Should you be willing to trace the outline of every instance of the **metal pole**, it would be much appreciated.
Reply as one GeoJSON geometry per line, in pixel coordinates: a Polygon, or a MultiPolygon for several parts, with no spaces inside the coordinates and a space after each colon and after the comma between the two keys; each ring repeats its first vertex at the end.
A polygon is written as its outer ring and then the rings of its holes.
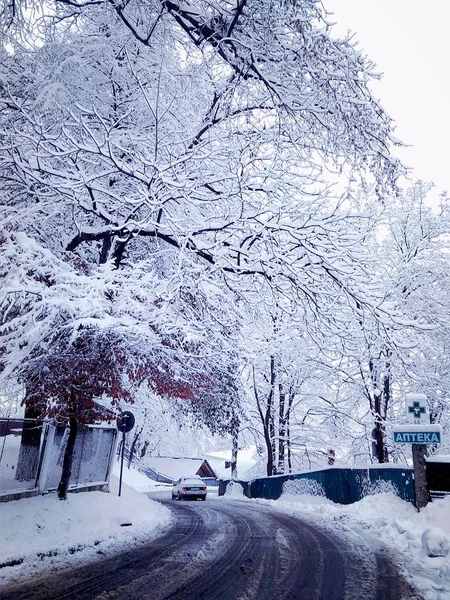
{"type": "Polygon", "coordinates": [[[119,489],[118,496],[121,496],[122,479],[123,467],[124,457],[125,437],[125,431],[123,431],[121,459],[120,475],[119,480],[119,489]]]}

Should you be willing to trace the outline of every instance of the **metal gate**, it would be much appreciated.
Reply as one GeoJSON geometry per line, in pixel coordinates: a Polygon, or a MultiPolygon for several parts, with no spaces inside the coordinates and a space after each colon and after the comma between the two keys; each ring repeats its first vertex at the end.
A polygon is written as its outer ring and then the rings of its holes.
{"type": "MultiPolygon", "coordinates": [[[[68,437],[68,428],[57,427],[50,423],[42,424],[30,419],[0,419],[0,500],[7,500],[40,493],[57,489],[61,477],[64,454],[68,437]]],[[[81,489],[89,487],[107,485],[109,481],[117,436],[117,427],[93,425],[78,429],[75,445],[69,490],[81,489]]]]}

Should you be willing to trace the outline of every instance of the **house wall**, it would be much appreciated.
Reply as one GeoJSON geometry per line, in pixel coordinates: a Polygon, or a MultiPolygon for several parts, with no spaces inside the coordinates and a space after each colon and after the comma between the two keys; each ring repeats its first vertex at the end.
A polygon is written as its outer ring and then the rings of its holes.
{"type": "Polygon", "coordinates": [[[426,472],[428,488],[430,491],[450,493],[450,462],[435,462],[428,458],[426,468],[426,472]]]}

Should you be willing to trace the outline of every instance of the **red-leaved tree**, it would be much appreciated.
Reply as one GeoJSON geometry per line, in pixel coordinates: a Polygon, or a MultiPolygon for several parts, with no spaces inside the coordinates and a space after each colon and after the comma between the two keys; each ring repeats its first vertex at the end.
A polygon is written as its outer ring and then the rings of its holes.
{"type": "Polygon", "coordinates": [[[28,410],[41,419],[54,418],[57,423],[69,425],[69,433],[63,461],[61,480],[57,490],[60,499],[66,499],[70,479],[76,435],[79,426],[97,421],[111,420],[115,415],[114,407],[118,408],[122,402],[132,402],[128,374],[132,374],[119,338],[110,331],[102,332],[95,328],[80,327],[78,331],[70,335],[66,332],[54,339],[51,347],[46,349],[37,348],[20,372],[20,376],[26,385],[27,392],[23,402],[28,410]],[[107,406],[102,405],[102,401],[106,401],[107,406]]]}

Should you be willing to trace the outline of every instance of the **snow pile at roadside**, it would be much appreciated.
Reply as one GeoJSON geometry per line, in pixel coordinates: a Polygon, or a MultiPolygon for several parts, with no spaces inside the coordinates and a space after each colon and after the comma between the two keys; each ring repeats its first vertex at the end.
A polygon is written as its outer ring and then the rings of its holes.
{"type": "MultiPolygon", "coordinates": [[[[157,491],[171,488],[171,485],[157,482],[151,479],[147,475],[132,467],[128,469],[125,463],[124,465],[122,475],[122,481],[136,490],[136,491],[145,493],[157,491]]],[[[120,461],[114,461],[113,468],[113,474],[118,478],[120,474],[120,461]]]]}
{"type": "Polygon", "coordinates": [[[235,481],[231,481],[227,486],[225,492],[225,496],[232,498],[240,498],[244,497],[244,492],[243,488],[241,484],[235,481]]]}
{"type": "Polygon", "coordinates": [[[402,500],[391,493],[381,493],[367,496],[360,501],[350,505],[342,505],[336,504],[319,495],[294,494],[284,494],[278,501],[262,501],[271,503],[278,509],[317,519],[322,526],[339,528],[344,525],[363,534],[370,544],[371,535],[391,548],[398,554],[402,566],[411,581],[427,600],[450,600],[450,497],[434,501],[419,512],[409,503],[402,500]]]}
{"type": "Polygon", "coordinates": [[[122,496],[118,497],[118,479],[112,475],[111,493],[97,492],[71,493],[66,501],[59,501],[55,493],[1,504],[0,585],[41,573],[46,569],[55,569],[98,558],[115,550],[120,546],[121,550],[145,542],[158,536],[171,519],[169,510],[165,507],[125,484],[122,485],[122,496]]]}

